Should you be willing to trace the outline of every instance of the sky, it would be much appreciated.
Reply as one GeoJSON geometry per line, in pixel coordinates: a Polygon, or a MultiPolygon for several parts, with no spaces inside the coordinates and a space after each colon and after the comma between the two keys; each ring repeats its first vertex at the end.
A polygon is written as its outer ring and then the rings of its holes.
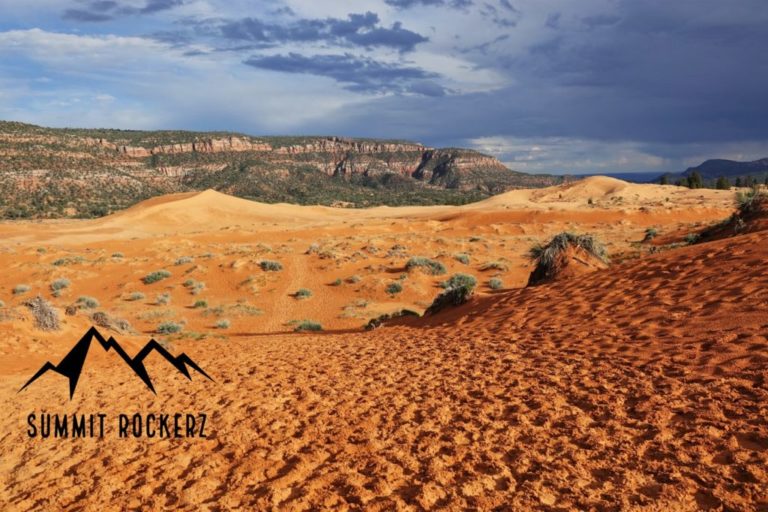
{"type": "Polygon", "coordinates": [[[768,156],[768,11],[763,0],[199,0],[0,0],[0,118],[54,127],[214,130],[236,131],[254,135],[333,135],[414,140],[435,147],[470,147],[497,157],[514,170],[535,173],[677,172],[710,158],[751,160],[768,156]]]}

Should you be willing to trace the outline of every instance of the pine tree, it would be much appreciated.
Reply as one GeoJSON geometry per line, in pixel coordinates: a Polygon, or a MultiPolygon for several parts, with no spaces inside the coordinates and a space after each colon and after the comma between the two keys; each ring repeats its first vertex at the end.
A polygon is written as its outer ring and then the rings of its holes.
{"type": "Polygon", "coordinates": [[[717,179],[716,185],[716,189],[722,190],[726,190],[730,189],[730,183],[728,179],[722,176],[717,179]]]}

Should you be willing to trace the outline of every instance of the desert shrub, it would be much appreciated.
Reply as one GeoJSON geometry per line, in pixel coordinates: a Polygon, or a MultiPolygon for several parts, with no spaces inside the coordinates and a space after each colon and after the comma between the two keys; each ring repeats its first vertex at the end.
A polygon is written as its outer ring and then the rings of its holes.
{"type": "Polygon", "coordinates": [[[508,265],[506,263],[499,261],[490,261],[492,262],[487,262],[480,266],[480,271],[497,270],[505,273],[508,269],[508,265]]]}
{"type": "Polygon", "coordinates": [[[53,281],[50,285],[51,290],[55,292],[66,288],[70,286],[71,282],[67,279],[65,278],[61,278],[53,281]]]}
{"type": "Polygon", "coordinates": [[[269,260],[262,260],[259,265],[263,271],[280,271],[284,268],[280,262],[269,260]]]}
{"type": "Polygon", "coordinates": [[[183,286],[188,287],[188,288],[194,286],[194,284],[197,282],[192,279],[188,279],[183,282],[183,286]]]}
{"type": "Polygon", "coordinates": [[[24,284],[19,284],[14,287],[12,291],[14,295],[17,295],[22,294],[27,292],[32,288],[28,285],[24,284]]]}
{"type": "Polygon", "coordinates": [[[215,327],[218,329],[227,329],[230,327],[231,323],[228,319],[221,319],[216,322],[215,327]]]}
{"type": "Polygon", "coordinates": [[[100,304],[98,300],[92,297],[86,296],[82,296],[77,299],[76,303],[81,307],[87,309],[93,309],[99,307],[100,304]]]}
{"type": "Polygon", "coordinates": [[[304,288],[301,288],[294,293],[294,297],[298,299],[304,299],[308,298],[312,296],[312,291],[308,289],[304,288]]]}
{"type": "Polygon", "coordinates": [[[145,299],[145,295],[143,293],[139,292],[132,292],[127,298],[127,300],[132,301],[136,301],[145,299]]]}
{"type": "Polygon", "coordinates": [[[474,285],[470,286],[470,282],[465,281],[464,284],[461,284],[455,287],[450,287],[436,297],[431,305],[427,309],[425,312],[426,315],[432,315],[442,310],[447,307],[458,306],[467,302],[474,292],[474,285]]]}
{"type": "Polygon", "coordinates": [[[355,284],[361,281],[362,279],[361,277],[357,275],[354,275],[349,277],[345,280],[350,284],[355,284]]]}
{"type": "Polygon", "coordinates": [[[128,332],[132,331],[131,324],[126,320],[112,317],[104,312],[94,312],[91,316],[92,321],[99,326],[118,330],[124,332],[128,332]]]}
{"type": "Polygon", "coordinates": [[[484,240],[482,237],[478,236],[472,236],[469,238],[469,242],[480,242],[484,240]]]}
{"type": "Polygon", "coordinates": [[[208,306],[208,304],[206,300],[196,300],[192,307],[196,309],[201,308],[207,308],[208,306]]]}
{"type": "Polygon", "coordinates": [[[383,314],[378,317],[371,319],[364,327],[365,330],[372,330],[377,328],[383,325],[387,321],[392,319],[397,318],[408,316],[414,316],[418,318],[419,314],[413,311],[406,309],[402,309],[402,310],[392,313],[383,314]]]}
{"type": "Polygon", "coordinates": [[[84,258],[80,256],[77,256],[73,258],[66,257],[57,259],[51,263],[55,266],[62,266],[85,262],[84,258]]]}
{"type": "Polygon", "coordinates": [[[403,291],[403,287],[401,283],[397,282],[392,282],[394,283],[389,283],[386,288],[386,292],[390,295],[395,295],[402,292],[403,291]]]}
{"type": "Polygon", "coordinates": [[[39,295],[34,298],[27,301],[25,304],[32,312],[37,328],[43,330],[48,331],[59,330],[60,326],[58,314],[51,304],[40,296],[39,295]]]}
{"type": "Polygon", "coordinates": [[[768,201],[768,196],[755,187],[745,192],[741,191],[736,194],[736,204],[740,215],[743,216],[752,213],[758,209],[760,205],[768,201]]]}
{"type": "Polygon", "coordinates": [[[163,293],[156,296],[156,304],[161,305],[165,305],[170,304],[171,300],[171,297],[169,293],[163,293]]]}
{"type": "Polygon", "coordinates": [[[454,255],[454,259],[466,265],[470,264],[470,258],[468,254],[464,253],[461,253],[454,255]]]}
{"type": "Polygon", "coordinates": [[[116,252],[112,254],[111,257],[116,258],[123,258],[124,256],[125,255],[121,252],[116,252]]]}
{"type": "Polygon", "coordinates": [[[658,233],[657,229],[651,227],[646,229],[643,241],[648,242],[654,239],[658,234],[658,233]]]}
{"type": "Polygon", "coordinates": [[[183,327],[181,324],[174,322],[164,322],[159,324],[157,328],[157,332],[161,334],[173,334],[182,331],[183,327]]]}
{"type": "Polygon", "coordinates": [[[406,269],[409,270],[420,268],[432,275],[440,275],[446,273],[446,268],[441,262],[424,257],[411,257],[406,264],[406,269]]]}
{"type": "Polygon", "coordinates": [[[142,280],[145,284],[149,284],[157,282],[167,278],[171,276],[170,272],[166,270],[158,270],[146,275],[142,280]]]}
{"type": "Polygon", "coordinates": [[[314,331],[322,331],[322,326],[320,323],[309,320],[304,320],[297,323],[294,329],[295,332],[314,331]]]}
{"type": "Polygon", "coordinates": [[[173,263],[177,266],[191,263],[194,259],[188,256],[184,256],[184,257],[179,258],[173,263]]]}
{"type": "Polygon", "coordinates": [[[579,235],[569,232],[564,232],[553,237],[551,241],[545,245],[538,244],[532,247],[528,254],[529,258],[535,262],[541,267],[550,268],[554,265],[558,256],[562,253],[570,246],[581,248],[581,249],[603,261],[607,261],[607,252],[604,245],[596,238],[590,235],[579,235]]]}
{"type": "Polygon", "coordinates": [[[590,235],[578,235],[568,232],[564,232],[555,236],[545,245],[537,244],[530,249],[528,257],[535,263],[535,267],[529,277],[528,286],[533,286],[555,277],[560,269],[561,265],[565,264],[566,252],[569,248],[578,249],[605,263],[609,262],[607,252],[603,244],[596,238],[590,235]]]}
{"type": "Polygon", "coordinates": [[[685,242],[689,244],[694,244],[698,242],[701,236],[697,233],[688,233],[684,238],[685,242]]]}
{"type": "Polygon", "coordinates": [[[320,250],[320,245],[317,243],[312,243],[306,251],[307,252],[304,253],[308,255],[318,253],[320,250]]]}
{"type": "Polygon", "coordinates": [[[331,285],[332,286],[339,286],[342,284],[342,280],[339,278],[338,278],[332,282],[331,285]]]}
{"type": "Polygon", "coordinates": [[[467,287],[473,289],[477,286],[477,281],[475,277],[469,274],[457,273],[452,276],[447,280],[441,283],[441,286],[446,289],[449,289],[461,287],[467,287]]]}
{"type": "Polygon", "coordinates": [[[501,279],[497,278],[493,278],[488,281],[488,285],[490,289],[494,290],[498,290],[503,288],[503,283],[501,279]]]}

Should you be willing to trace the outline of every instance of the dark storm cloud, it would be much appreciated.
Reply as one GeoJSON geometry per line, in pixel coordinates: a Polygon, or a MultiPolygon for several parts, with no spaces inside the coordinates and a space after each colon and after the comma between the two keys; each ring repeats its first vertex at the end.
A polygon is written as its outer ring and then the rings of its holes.
{"type": "Polygon", "coordinates": [[[379,62],[369,58],[360,57],[349,54],[337,55],[316,55],[308,57],[295,53],[285,55],[263,56],[253,56],[244,63],[256,68],[295,74],[308,74],[331,78],[342,84],[348,90],[364,93],[382,93],[386,92],[405,93],[412,93],[427,96],[443,96],[447,91],[435,81],[439,76],[416,67],[409,67],[379,62]]]}
{"type": "Polygon", "coordinates": [[[400,22],[395,23],[389,28],[381,27],[378,15],[370,11],[363,14],[349,14],[346,19],[331,18],[321,19],[301,19],[284,24],[264,21],[258,18],[246,18],[227,22],[220,26],[221,35],[227,39],[248,41],[274,45],[296,42],[300,43],[323,42],[330,44],[366,47],[386,47],[396,49],[401,52],[412,51],[417,44],[429,41],[425,36],[403,28],[400,22]]]}
{"type": "Polygon", "coordinates": [[[102,12],[79,9],[66,9],[62,15],[63,19],[72,21],[87,22],[102,22],[110,20],[114,18],[110,15],[102,13],[102,12]]]}
{"type": "Polygon", "coordinates": [[[499,5],[502,7],[498,8],[496,3],[484,2],[480,9],[480,13],[487,19],[496,25],[503,28],[512,28],[516,26],[522,13],[516,9],[513,5],[508,2],[502,1],[499,5]]]}
{"type": "Polygon", "coordinates": [[[147,0],[146,4],[142,8],[126,7],[120,7],[119,2],[108,0],[79,2],[86,4],[83,8],[65,10],[62,16],[65,20],[85,22],[100,22],[109,21],[117,17],[129,15],[140,15],[151,14],[171,9],[183,5],[184,0],[147,0]]]}
{"type": "MultiPolygon", "coordinates": [[[[407,137],[426,140],[458,140],[486,136],[533,137],[561,137],[613,141],[635,141],[660,154],[670,151],[670,145],[710,144],[768,140],[768,98],[768,61],[763,54],[768,45],[768,11],[761,0],[747,0],[735,4],[706,0],[681,0],[673,4],[656,0],[632,1],[617,1],[615,11],[589,17],[560,17],[559,28],[539,33],[526,52],[508,56],[500,49],[487,53],[477,50],[478,69],[489,69],[515,78],[513,83],[492,91],[417,100],[410,98],[383,98],[347,110],[339,121],[349,131],[360,130],[371,136],[390,127],[409,126],[407,137]],[[366,126],[364,119],[377,118],[376,126],[366,126]]],[[[539,10],[539,19],[546,21],[548,14],[539,10]]]]}
{"type": "Polygon", "coordinates": [[[471,6],[474,2],[471,0],[384,0],[386,4],[399,9],[408,9],[419,5],[426,6],[445,6],[458,9],[464,9],[471,6]]]}

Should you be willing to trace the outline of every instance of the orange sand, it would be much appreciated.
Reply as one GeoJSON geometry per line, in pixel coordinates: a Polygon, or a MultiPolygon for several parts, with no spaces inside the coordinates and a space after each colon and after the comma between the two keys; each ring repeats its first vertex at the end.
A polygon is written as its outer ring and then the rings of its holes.
{"type": "Polygon", "coordinates": [[[731,192],[694,191],[596,178],[577,184],[539,191],[517,191],[461,208],[379,208],[363,211],[248,203],[212,192],[156,199],[110,217],[93,221],[0,224],[3,314],[0,324],[0,405],[4,410],[0,451],[1,510],[103,510],[106,504],[122,508],[201,510],[269,509],[466,510],[768,510],[768,339],[767,231],[630,259],[602,272],[523,290],[530,266],[523,256],[530,245],[565,229],[594,233],[606,240],[611,253],[632,253],[647,226],[664,233],[693,231],[730,214],[731,192]],[[186,352],[217,381],[185,380],[152,355],[148,366],[159,395],[153,396],[109,354],[91,354],[74,399],[69,402],[65,379],[50,373],[21,393],[16,390],[47,360],[57,363],[91,323],[85,311],[63,319],[63,330],[52,334],[37,331],[21,301],[38,291],[61,309],[84,294],[99,299],[102,311],[131,321],[135,335],[115,335],[131,354],[147,341],[160,321],[186,319],[185,336],[170,337],[173,353],[186,352]],[[41,412],[207,412],[209,439],[27,439],[26,415],[41,412]],[[444,277],[403,270],[409,256],[436,257],[452,272],[471,273],[480,279],[479,295],[469,304],[437,316],[363,333],[358,329],[368,318],[404,307],[423,309],[439,291],[444,277]],[[327,333],[293,334],[290,320],[319,320],[327,333]],[[160,267],[173,272],[171,278],[146,286],[139,279],[160,267]],[[72,282],[59,298],[51,298],[49,282],[63,276],[72,282]],[[282,272],[265,273],[257,265],[262,258],[282,262],[282,272]],[[403,293],[391,298],[383,288],[404,274],[403,293]],[[206,282],[206,288],[194,296],[182,284],[187,279],[206,282]],[[485,283],[497,273],[508,289],[493,293],[485,283]],[[171,293],[171,305],[154,305],[156,294],[171,293]],[[301,287],[314,294],[303,301],[289,295],[301,287]],[[228,331],[212,328],[220,317],[232,321],[228,331]],[[333,280],[354,275],[361,281],[332,286],[333,280]],[[78,256],[85,260],[53,266],[55,259],[78,256]],[[32,291],[13,296],[12,287],[26,283],[32,291]],[[480,270],[491,260],[503,263],[502,270],[480,270]],[[468,266],[454,259],[456,252],[470,255],[468,266]],[[125,301],[133,291],[144,293],[144,300],[125,301]],[[208,301],[208,308],[190,308],[198,298],[208,301]],[[173,265],[183,256],[194,258],[189,264],[173,265]]]}

